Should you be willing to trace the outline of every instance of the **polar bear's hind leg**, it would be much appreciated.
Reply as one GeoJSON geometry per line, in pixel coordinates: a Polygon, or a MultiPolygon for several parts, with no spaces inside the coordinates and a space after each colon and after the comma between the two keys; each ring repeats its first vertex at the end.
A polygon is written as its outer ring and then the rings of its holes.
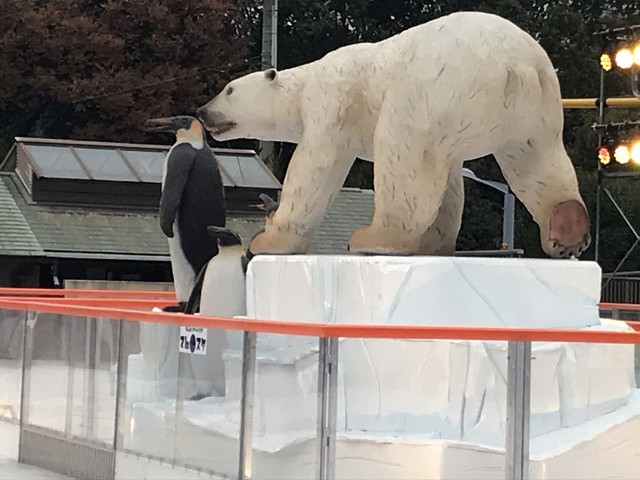
{"type": "Polygon", "coordinates": [[[455,252],[456,242],[461,228],[464,205],[464,186],[462,172],[462,161],[452,167],[448,187],[434,223],[430,226],[422,237],[421,242],[420,253],[424,255],[453,256],[455,252]]]}

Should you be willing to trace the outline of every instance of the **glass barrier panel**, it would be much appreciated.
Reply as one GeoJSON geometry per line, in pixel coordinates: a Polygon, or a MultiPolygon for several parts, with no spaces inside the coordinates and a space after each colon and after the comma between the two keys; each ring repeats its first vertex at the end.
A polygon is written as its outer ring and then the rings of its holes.
{"type": "MultiPolygon", "coordinates": [[[[637,478],[640,471],[640,394],[638,388],[638,365],[633,344],[617,344],[532,342],[530,418],[529,423],[530,456],[529,465],[530,478],[579,478],[584,479],[637,478]]],[[[622,331],[628,328],[625,323],[604,319],[601,325],[589,327],[594,330],[622,331]]]]}
{"type": "Polygon", "coordinates": [[[504,478],[504,457],[506,410],[507,342],[425,340],[340,339],[335,464],[335,478],[351,480],[449,478],[504,478]]]}
{"type": "MultiPolygon", "coordinates": [[[[252,438],[253,449],[250,462],[244,470],[252,479],[288,479],[297,480],[317,478],[318,454],[317,434],[319,393],[318,388],[319,338],[309,337],[267,334],[256,334],[256,367],[253,409],[252,438]]],[[[233,383],[233,396],[239,398],[240,384],[233,383]]],[[[237,355],[233,369],[240,370],[242,365],[237,355]]],[[[242,337],[235,339],[236,346],[242,337]]]]}
{"type": "Polygon", "coordinates": [[[173,464],[175,459],[176,425],[176,401],[178,393],[179,343],[179,327],[175,325],[154,323],[122,321],[121,342],[119,352],[119,359],[121,374],[118,392],[118,426],[117,449],[131,452],[173,464]]]}
{"type": "Polygon", "coordinates": [[[216,475],[234,478],[238,472],[240,421],[240,387],[242,380],[243,332],[229,331],[211,328],[197,328],[183,327],[176,338],[176,350],[180,348],[179,359],[179,378],[175,416],[174,420],[176,429],[175,454],[176,463],[216,475]]]}
{"type": "Polygon", "coordinates": [[[116,414],[117,358],[119,327],[120,321],[101,318],[76,318],[77,323],[72,332],[74,349],[70,367],[73,372],[72,379],[73,384],[72,393],[73,402],[71,435],[107,444],[113,445],[115,430],[116,414]]]}
{"type": "Polygon", "coordinates": [[[70,360],[73,356],[76,346],[74,342],[74,329],[83,324],[74,318],[61,315],[37,312],[28,312],[25,363],[25,417],[23,421],[28,424],[45,428],[68,434],[71,434],[71,420],[74,407],[72,401],[74,373],[70,366],[70,360]]]}
{"type": "Polygon", "coordinates": [[[636,310],[628,310],[613,308],[600,308],[600,313],[601,317],[608,319],[622,320],[627,321],[636,322],[640,321],[640,311],[636,310]]]}
{"type": "Polygon", "coordinates": [[[24,334],[26,312],[15,310],[0,310],[0,377],[2,384],[0,391],[0,420],[5,419],[16,421],[20,419],[20,411],[22,387],[22,377],[24,334]]]}

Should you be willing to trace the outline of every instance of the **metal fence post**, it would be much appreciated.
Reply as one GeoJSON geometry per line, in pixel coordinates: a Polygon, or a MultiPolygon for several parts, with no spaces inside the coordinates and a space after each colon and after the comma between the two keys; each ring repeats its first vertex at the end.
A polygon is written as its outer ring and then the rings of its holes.
{"type": "Polygon", "coordinates": [[[507,412],[505,448],[505,480],[526,480],[529,475],[529,450],[530,392],[531,352],[531,342],[523,342],[509,341],[508,345],[507,360],[507,412]]]}
{"type": "Polygon", "coordinates": [[[68,362],[67,367],[67,390],[65,416],[65,434],[71,437],[73,424],[75,381],[75,357],[76,353],[75,342],[75,330],[70,317],[60,315],[59,318],[62,324],[62,332],[63,348],[66,352],[68,362]],[[66,349],[65,347],[66,340],[66,349]]]}
{"type": "MultiPolygon", "coordinates": [[[[27,398],[27,391],[28,387],[26,384],[31,380],[29,379],[32,350],[32,341],[28,343],[28,312],[24,310],[23,327],[22,349],[21,368],[21,386],[19,412],[20,436],[22,436],[22,428],[26,423],[26,412],[27,410],[25,402],[27,398]],[[27,361],[29,358],[29,365],[27,365],[27,361]]],[[[19,445],[19,450],[21,443],[21,438],[20,437],[19,445]]]]}
{"type": "Polygon", "coordinates": [[[319,338],[318,390],[317,439],[319,453],[317,476],[318,480],[335,480],[336,446],[336,440],[338,373],[338,338],[319,338]]]}
{"type": "Polygon", "coordinates": [[[116,388],[115,397],[116,401],[114,419],[114,429],[113,446],[115,451],[124,448],[124,436],[122,430],[124,415],[127,409],[126,401],[127,367],[127,362],[124,358],[125,354],[124,337],[124,320],[118,320],[117,337],[116,343],[117,347],[115,358],[116,366],[116,388]]]}
{"type": "Polygon", "coordinates": [[[83,406],[84,426],[84,434],[86,438],[94,438],[95,431],[96,401],[96,384],[95,377],[97,364],[96,360],[97,330],[97,323],[98,319],[93,317],[85,317],[85,378],[83,406]]]}
{"type": "Polygon", "coordinates": [[[23,352],[22,378],[21,393],[20,418],[19,449],[18,457],[21,463],[23,460],[23,440],[24,428],[29,422],[32,366],[33,358],[33,330],[38,318],[38,312],[32,312],[26,311],[25,314],[23,352]]]}
{"type": "Polygon", "coordinates": [[[242,372],[241,413],[240,434],[239,471],[238,476],[239,480],[243,480],[251,478],[252,472],[253,427],[254,415],[253,411],[254,407],[255,393],[256,359],[256,332],[244,332],[243,348],[242,372]]]}

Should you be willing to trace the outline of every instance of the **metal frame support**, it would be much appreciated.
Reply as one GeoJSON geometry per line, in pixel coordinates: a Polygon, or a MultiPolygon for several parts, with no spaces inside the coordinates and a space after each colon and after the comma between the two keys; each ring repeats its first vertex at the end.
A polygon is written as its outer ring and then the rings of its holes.
{"type": "Polygon", "coordinates": [[[529,476],[529,452],[530,390],[531,356],[531,342],[521,342],[509,341],[508,345],[507,358],[507,408],[505,458],[505,480],[526,480],[529,476]]]}
{"type": "Polygon", "coordinates": [[[515,196],[511,193],[508,185],[503,183],[482,179],[476,176],[474,172],[468,168],[462,168],[462,174],[464,178],[469,178],[477,183],[482,184],[500,192],[503,194],[503,237],[502,242],[506,245],[506,249],[510,250],[514,248],[514,240],[515,204],[515,196]]]}
{"type": "Polygon", "coordinates": [[[503,207],[503,241],[509,250],[514,249],[514,234],[515,212],[515,196],[511,193],[507,192],[504,196],[503,207]]]}
{"type": "Polygon", "coordinates": [[[239,440],[240,445],[239,460],[239,468],[238,479],[243,480],[251,478],[252,474],[253,432],[256,367],[256,333],[244,331],[243,350],[241,395],[241,418],[239,440]]]}
{"type": "Polygon", "coordinates": [[[319,338],[318,390],[317,439],[319,453],[317,475],[318,480],[335,480],[336,446],[336,440],[338,373],[338,338],[319,338]]]}
{"type": "MultiPolygon", "coordinates": [[[[603,167],[601,163],[597,161],[597,178],[596,197],[594,259],[596,263],[600,260],[602,207],[602,192],[609,199],[627,226],[635,237],[635,241],[614,269],[611,276],[601,286],[602,291],[611,282],[627,259],[640,243],[640,237],[623,210],[618,204],[611,193],[604,185],[605,178],[611,178],[638,177],[638,172],[608,173],[603,167]]],[[[600,68],[599,96],[595,101],[594,105],[598,110],[598,123],[595,127],[598,133],[598,146],[602,145],[605,137],[602,129],[597,127],[605,125],[606,108],[618,107],[637,107],[640,100],[640,93],[638,69],[633,70],[631,74],[631,86],[635,98],[605,98],[605,71],[600,68]]],[[[604,32],[597,32],[593,35],[602,35],[604,32]]],[[[629,123],[625,121],[622,125],[629,123]]]]}

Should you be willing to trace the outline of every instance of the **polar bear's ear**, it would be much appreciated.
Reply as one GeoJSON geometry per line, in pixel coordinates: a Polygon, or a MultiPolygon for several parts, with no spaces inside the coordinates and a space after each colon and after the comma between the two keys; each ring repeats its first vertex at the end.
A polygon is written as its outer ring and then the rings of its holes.
{"type": "Polygon", "coordinates": [[[277,77],[277,71],[275,68],[271,68],[266,70],[265,69],[264,74],[265,78],[270,82],[274,81],[277,77]]]}

